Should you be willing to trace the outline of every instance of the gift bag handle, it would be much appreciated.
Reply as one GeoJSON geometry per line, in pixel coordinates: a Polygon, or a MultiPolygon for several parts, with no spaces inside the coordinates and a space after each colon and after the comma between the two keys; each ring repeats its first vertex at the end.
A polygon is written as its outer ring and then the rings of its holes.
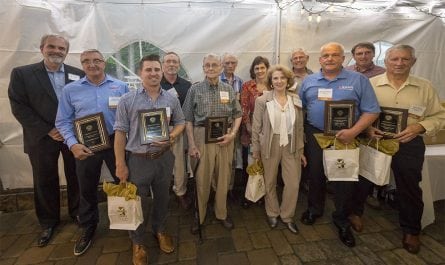
{"type": "MultiPolygon", "coordinates": [[[[334,150],[336,150],[336,135],[334,138],[334,142],[333,147],[334,145],[334,150]]],[[[344,150],[348,150],[348,144],[345,144],[346,149],[344,150]]]]}
{"type": "Polygon", "coordinates": [[[376,150],[379,151],[379,143],[380,139],[375,139],[371,138],[368,142],[367,146],[369,146],[372,141],[375,140],[376,140],[376,150]]]}

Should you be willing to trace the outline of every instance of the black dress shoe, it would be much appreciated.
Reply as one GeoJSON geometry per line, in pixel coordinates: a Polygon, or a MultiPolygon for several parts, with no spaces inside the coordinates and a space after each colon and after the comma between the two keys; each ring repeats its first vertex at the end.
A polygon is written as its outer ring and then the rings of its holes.
{"type": "Polygon", "coordinates": [[[245,209],[249,208],[252,204],[253,203],[245,198],[243,198],[241,204],[242,208],[245,209]]]}
{"type": "Polygon", "coordinates": [[[234,225],[231,219],[229,218],[231,217],[225,217],[227,218],[223,220],[219,220],[222,225],[226,228],[230,230],[234,228],[234,225]]]}
{"type": "Polygon", "coordinates": [[[294,222],[288,222],[286,223],[285,221],[285,224],[289,231],[290,231],[294,234],[298,234],[299,232],[298,228],[294,222]]]}
{"type": "Polygon", "coordinates": [[[345,227],[347,228],[339,228],[339,236],[340,240],[347,246],[350,247],[354,247],[355,245],[355,239],[349,227],[345,227]]]}
{"type": "Polygon", "coordinates": [[[47,228],[43,230],[39,236],[37,244],[38,247],[44,247],[48,244],[54,233],[55,227],[54,225],[53,227],[47,228]]]}
{"type": "Polygon", "coordinates": [[[272,228],[276,228],[278,223],[277,217],[273,217],[269,216],[267,218],[269,226],[272,228]]]}
{"type": "Polygon", "coordinates": [[[308,210],[304,212],[301,217],[301,222],[306,225],[313,225],[318,217],[320,216],[318,215],[313,214],[308,210]]]}
{"type": "Polygon", "coordinates": [[[79,256],[86,252],[87,250],[90,246],[96,229],[96,225],[93,225],[83,229],[82,233],[76,242],[74,248],[74,254],[75,256],[79,256]]]}

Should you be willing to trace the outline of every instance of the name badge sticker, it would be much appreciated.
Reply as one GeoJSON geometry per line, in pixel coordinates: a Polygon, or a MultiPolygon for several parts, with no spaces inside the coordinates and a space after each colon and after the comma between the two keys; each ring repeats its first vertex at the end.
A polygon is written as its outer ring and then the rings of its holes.
{"type": "Polygon", "coordinates": [[[117,108],[118,103],[121,97],[119,96],[110,96],[108,102],[109,100],[108,104],[109,102],[109,108],[117,108]]]}
{"type": "Polygon", "coordinates": [[[424,106],[415,105],[411,105],[408,111],[409,116],[416,118],[419,118],[423,116],[426,109],[426,107],[424,106]]]}
{"type": "Polygon", "coordinates": [[[230,99],[229,101],[229,92],[227,91],[220,91],[220,100],[222,104],[226,104],[229,103],[230,99]]]}
{"type": "Polygon", "coordinates": [[[68,73],[68,79],[74,81],[76,81],[80,79],[80,76],[70,73],[68,73]]]}
{"type": "Polygon", "coordinates": [[[328,100],[332,100],[333,93],[333,89],[329,88],[319,88],[318,91],[318,100],[322,100],[324,101],[328,100]]]}

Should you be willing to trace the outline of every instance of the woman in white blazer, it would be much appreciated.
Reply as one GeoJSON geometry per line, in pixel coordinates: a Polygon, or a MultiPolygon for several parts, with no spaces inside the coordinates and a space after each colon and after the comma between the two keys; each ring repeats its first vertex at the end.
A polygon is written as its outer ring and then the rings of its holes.
{"type": "Polygon", "coordinates": [[[293,72],[286,67],[281,65],[275,65],[270,68],[267,75],[268,81],[268,86],[272,89],[256,99],[253,117],[252,132],[252,150],[254,159],[261,159],[264,167],[264,177],[266,189],[265,202],[265,207],[268,218],[268,222],[271,228],[275,228],[278,224],[278,216],[292,233],[298,233],[298,229],[294,221],[294,217],[298,195],[301,171],[301,164],[306,167],[306,159],[303,154],[303,114],[301,101],[297,95],[288,92],[288,90],[293,84],[293,72]],[[276,188],[278,165],[281,163],[282,169],[282,176],[284,184],[282,200],[279,204],[276,188]]]}

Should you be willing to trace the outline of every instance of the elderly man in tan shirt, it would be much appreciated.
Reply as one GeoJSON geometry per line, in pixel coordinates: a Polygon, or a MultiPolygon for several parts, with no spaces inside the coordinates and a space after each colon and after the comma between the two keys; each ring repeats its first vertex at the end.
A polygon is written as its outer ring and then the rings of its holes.
{"type": "MultiPolygon", "coordinates": [[[[375,77],[370,80],[381,107],[388,107],[404,109],[408,110],[407,127],[393,137],[400,143],[399,150],[393,157],[391,166],[396,183],[398,200],[400,204],[399,211],[399,222],[403,232],[403,246],[409,253],[417,253],[420,248],[419,234],[421,229],[421,218],[423,210],[422,191],[418,185],[422,178],[422,166],[424,161],[425,145],[420,134],[433,135],[445,124],[445,110],[441,105],[437,92],[431,83],[427,80],[411,75],[410,71],[416,60],[414,48],[408,45],[396,45],[387,50],[385,58],[386,73],[375,77]]],[[[371,126],[368,132],[371,137],[378,138],[382,137],[383,132],[371,126]]]]}

